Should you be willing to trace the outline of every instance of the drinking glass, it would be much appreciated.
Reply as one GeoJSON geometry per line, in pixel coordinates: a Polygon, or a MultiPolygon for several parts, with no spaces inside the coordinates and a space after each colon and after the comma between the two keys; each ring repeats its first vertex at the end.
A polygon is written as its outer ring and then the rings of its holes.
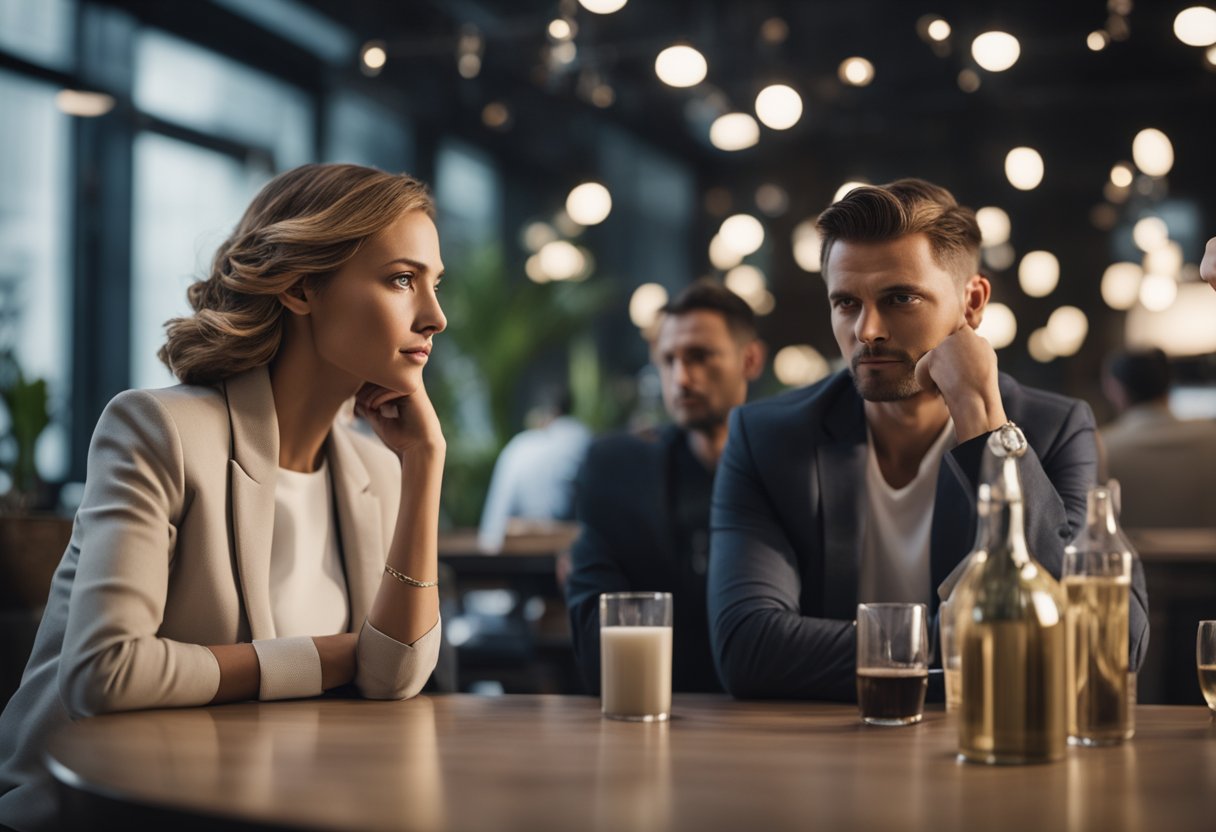
{"type": "Polygon", "coordinates": [[[625,592],[600,594],[601,707],[604,717],[632,721],[663,721],[669,718],[671,706],[672,672],[672,594],[664,592],[625,592]]]}
{"type": "Polygon", "coordinates": [[[857,689],[861,719],[868,724],[892,726],[921,722],[928,681],[928,652],[927,607],[923,604],[897,603],[859,604],[857,614],[857,689]]]}
{"type": "Polygon", "coordinates": [[[1216,716],[1216,620],[1208,620],[1199,622],[1197,638],[1196,659],[1200,687],[1209,708],[1216,716]]]}

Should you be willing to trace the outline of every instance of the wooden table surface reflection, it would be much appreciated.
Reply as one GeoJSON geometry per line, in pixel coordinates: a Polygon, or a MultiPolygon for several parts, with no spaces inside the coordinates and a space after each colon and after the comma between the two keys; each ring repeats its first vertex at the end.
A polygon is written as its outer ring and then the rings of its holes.
{"type": "Polygon", "coordinates": [[[872,829],[993,830],[1210,830],[1216,827],[1216,727],[1205,708],[1141,706],[1135,741],[1112,749],[1069,749],[1063,763],[1000,769],[957,763],[954,717],[933,709],[919,726],[883,729],[860,725],[854,707],[814,703],[741,703],[714,696],[677,696],[670,724],[631,724],[600,719],[597,700],[582,697],[442,695],[392,703],[332,699],[123,714],[92,719],[70,726],[53,741],[49,756],[52,770],[76,805],[92,797],[266,825],[339,829],[564,830],[872,829]]]}

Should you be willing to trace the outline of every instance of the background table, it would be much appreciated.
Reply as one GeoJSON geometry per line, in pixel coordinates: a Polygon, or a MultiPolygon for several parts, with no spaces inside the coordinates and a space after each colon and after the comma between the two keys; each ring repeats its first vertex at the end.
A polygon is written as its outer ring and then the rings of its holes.
{"type": "Polygon", "coordinates": [[[720,829],[919,830],[1211,830],[1216,822],[1216,727],[1204,708],[1152,706],[1138,708],[1138,736],[1130,744],[1106,749],[1069,749],[1064,762],[1004,769],[957,762],[954,717],[932,710],[921,725],[887,729],[862,726],[851,706],[810,703],[739,703],[715,696],[677,696],[671,723],[639,724],[603,720],[592,698],[551,696],[478,697],[450,694],[399,702],[319,700],[112,715],[69,726],[52,742],[49,761],[67,799],[69,821],[87,829],[149,821],[185,827],[184,819],[146,808],[158,807],[251,823],[338,829],[495,830],[716,830],[720,829]]]}

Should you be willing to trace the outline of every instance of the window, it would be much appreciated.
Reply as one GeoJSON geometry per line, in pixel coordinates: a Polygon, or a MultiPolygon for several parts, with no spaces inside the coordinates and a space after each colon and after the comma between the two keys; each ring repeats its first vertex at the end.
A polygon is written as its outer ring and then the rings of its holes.
{"type": "Polygon", "coordinates": [[[74,66],[75,56],[73,48],[76,14],[76,0],[0,0],[0,48],[31,62],[66,71],[74,66]]]}
{"type": "Polygon", "coordinates": [[[270,177],[269,171],[244,164],[229,156],[157,134],[143,133],[136,138],[134,149],[134,193],[132,255],[132,303],[131,382],[134,387],[162,387],[176,382],[155,354],[164,342],[164,323],[171,318],[191,313],[185,294],[189,284],[209,274],[211,257],[239,220],[252,197],[270,177]]]}
{"type": "Polygon", "coordinates": [[[373,166],[389,172],[411,172],[414,164],[414,148],[411,133],[400,114],[365,96],[349,92],[338,92],[331,98],[326,115],[326,161],[346,162],[373,166]]]}
{"type": "Polygon", "coordinates": [[[13,347],[26,377],[47,379],[53,420],[40,439],[35,456],[41,477],[48,480],[60,479],[68,466],[67,423],[69,412],[71,304],[69,118],[54,106],[56,87],[0,71],[0,153],[0,295],[0,347],[13,347]]]}
{"type": "Polygon", "coordinates": [[[491,160],[487,155],[464,143],[448,140],[440,146],[436,161],[435,190],[440,230],[443,236],[445,250],[468,253],[499,241],[502,207],[501,182],[491,160]]]}
{"type": "Polygon", "coordinates": [[[134,99],[138,108],[160,119],[270,152],[278,171],[314,161],[313,107],[308,96],[296,87],[190,43],[154,30],[145,30],[137,37],[134,99]]]}

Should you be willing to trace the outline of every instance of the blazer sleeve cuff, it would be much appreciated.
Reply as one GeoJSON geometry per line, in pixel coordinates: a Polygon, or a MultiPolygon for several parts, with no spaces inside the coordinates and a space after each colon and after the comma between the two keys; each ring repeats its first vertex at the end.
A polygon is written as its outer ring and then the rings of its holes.
{"type": "Polygon", "coordinates": [[[365,620],[359,636],[356,651],[357,666],[355,684],[364,697],[371,699],[405,699],[415,696],[426,683],[437,662],[441,639],[441,619],[437,619],[436,624],[425,634],[412,644],[404,644],[382,633],[365,620]]]}
{"type": "Polygon", "coordinates": [[[307,636],[261,640],[254,640],[253,645],[259,661],[260,676],[259,699],[263,701],[315,697],[323,693],[321,660],[313,639],[307,636]]]}

